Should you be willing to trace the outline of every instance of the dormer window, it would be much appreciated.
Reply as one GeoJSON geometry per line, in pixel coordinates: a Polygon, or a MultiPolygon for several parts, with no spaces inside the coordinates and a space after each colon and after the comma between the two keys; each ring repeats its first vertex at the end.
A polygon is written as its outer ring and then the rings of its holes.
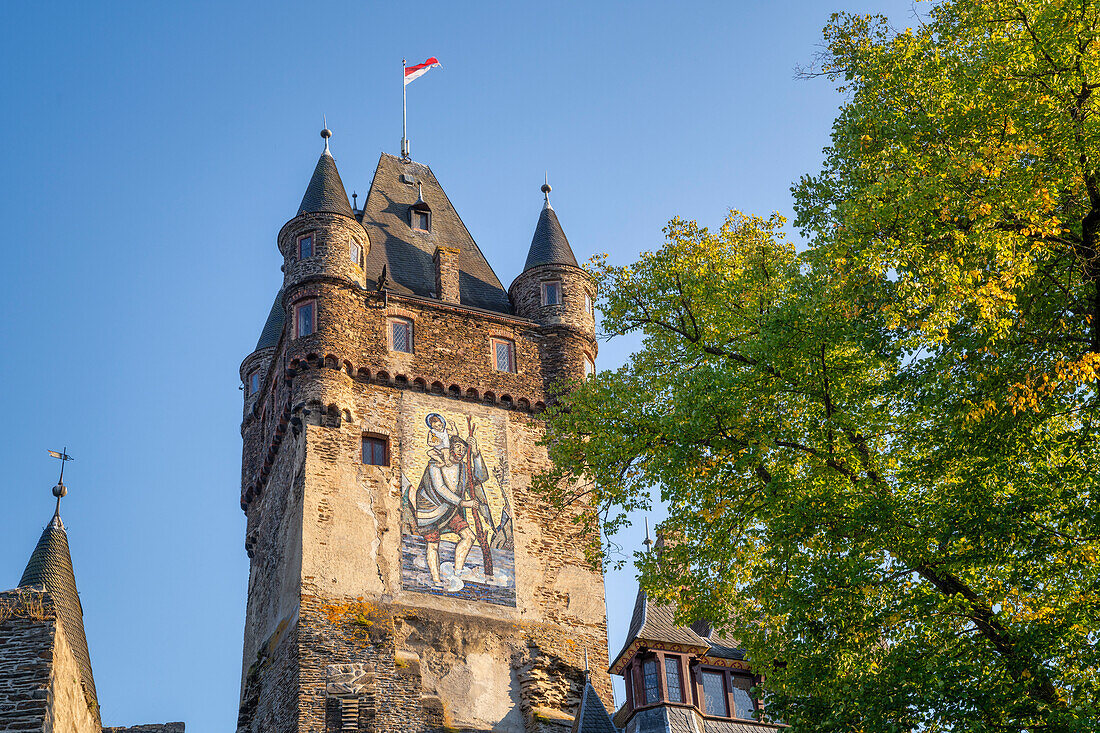
{"type": "Polygon", "coordinates": [[[415,230],[427,232],[431,232],[431,210],[427,203],[423,200],[422,191],[418,183],[418,200],[409,208],[409,225],[415,230]]]}
{"type": "Polygon", "coordinates": [[[310,233],[298,237],[297,241],[298,259],[304,259],[313,256],[313,235],[310,233]]]}
{"type": "Polygon", "coordinates": [[[559,305],[561,302],[561,281],[548,281],[542,283],[542,306],[559,305]]]}

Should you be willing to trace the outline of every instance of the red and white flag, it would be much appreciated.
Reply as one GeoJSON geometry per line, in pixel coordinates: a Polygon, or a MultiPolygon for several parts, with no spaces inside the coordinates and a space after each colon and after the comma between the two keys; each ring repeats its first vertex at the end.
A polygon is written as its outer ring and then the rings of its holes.
{"type": "Polygon", "coordinates": [[[430,57],[424,62],[417,65],[405,67],[404,72],[404,85],[408,85],[412,81],[423,75],[430,69],[434,67],[441,67],[441,65],[435,57],[430,57]]]}

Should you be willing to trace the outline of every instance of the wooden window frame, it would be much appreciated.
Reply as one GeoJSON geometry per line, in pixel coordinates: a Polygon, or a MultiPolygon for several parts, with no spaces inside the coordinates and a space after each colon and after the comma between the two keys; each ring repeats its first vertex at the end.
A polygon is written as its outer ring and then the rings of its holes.
{"type": "Polygon", "coordinates": [[[558,306],[563,305],[564,299],[564,290],[561,280],[550,280],[541,282],[541,302],[542,306],[558,306]],[[557,290],[557,302],[550,303],[548,297],[548,290],[550,286],[556,286],[557,290]]]}
{"type": "Polygon", "coordinates": [[[309,232],[298,236],[296,240],[296,252],[299,261],[313,256],[316,251],[316,247],[315,232],[309,232]],[[304,256],[302,253],[302,241],[309,239],[309,254],[304,256]]]}
{"type": "Polygon", "coordinates": [[[389,350],[393,352],[400,353],[414,354],[416,345],[416,335],[415,322],[413,319],[400,316],[389,316],[387,319],[387,333],[389,350]],[[394,335],[393,331],[394,325],[399,322],[405,324],[408,329],[408,350],[395,348],[394,335]]]}
{"type": "Polygon", "coordinates": [[[416,231],[431,232],[431,220],[432,216],[430,211],[414,210],[410,210],[410,227],[416,231]],[[425,217],[426,226],[424,227],[419,226],[421,216],[425,217]]]}
{"type": "Polygon", "coordinates": [[[685,685],[685,673],[683,659],[680,655],[674,654],[661,654],[661,673],[665,682],[665,696],[668,702],[675,704],[683,704],[687,703],[688,699],[687,691],[685,685]],[[679,700],[673,700],[670,691],[668,676],[668,662],[674,663],[678,673],[678,684],[679,700]]]}
{"type": "Polygon", "coordinates": [[[357,242],[352,239],[349,243],[349,257],[356,267],[362,267],[362,261],[363,247],[357,242]]]}
{"type": "Polygon", "coordinates": [[[595,376],[596,371],[594,359],[587,353],[583,353],[584,365],[584,375],[586,379],[590,378],[595,376]]]}
{"type": "Polygon", "coordinates": [[[316,298],[308,298],[295,303],[293,307],[294,320],[292,333],[295,339],[313,335],[317,330],[318,308],[316,298]],[[310,314],[311,320],[309,333],[301,334],[301,309],[312,306],[310,314]]]}
{"type": "Polygon", "coordinates": [[[388,467],[391,465],[391,456],[390,437],[379,433],[365,432],[361,436],[361,463],[364,465],[370,465],[388,467]],[[374,441],[382,444],[383,452],[383,463],[367,462],[366,448],[369,441],[374,441]]]}
{"type": "Polygon", "coordinates": [[[515,340],[495,336],[490,338],[490,354],[494,371],[513,374],[518,373],[518,369],[515,340]],[[509,348],[509,353],[510,369],[500,369],[497,351],[498,344],[506,344],[509,348]]]}
{"type": "Polygon", "coordinates": [[[698,670],[699,677],[700,709],[704,716],[713,718],[732,719],[735,710],[732,698],[732,683],[729,670],[720,667],[700,666],[698,670]],[[705,686],[703,680],[705,674],[717,674],[721,676],[723,686],[725,711],[725,715],[713,715],[707,711],[707,698],[705,686]]]}

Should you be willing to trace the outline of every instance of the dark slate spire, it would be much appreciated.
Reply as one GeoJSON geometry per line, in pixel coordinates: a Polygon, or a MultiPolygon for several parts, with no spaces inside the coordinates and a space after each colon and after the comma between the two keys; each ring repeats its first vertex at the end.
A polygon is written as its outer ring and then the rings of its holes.
{"type": "Polygon", "coordinates": [[[328,139],[332,133],[326,128],[321,132],[325,140],[325,148],[319,160],[301,203],[298,214],[322,212],[340,214],[353,217],[354,215],[343,184],[328,146],[328,139]]]}
{"type": "MultiPolygon", "coordinates": [[[[82,609],[77,590],[66,531],[57,510],[44,530],[30,558],[18,587],[44,588],[52,601],[65,634],[81,673],[85,697],[94,715],[98,718],[98,703],[83,622],[82,609]]],[[[55,496],[62,496],[55,487],[55,496]]]]}
{"type": "Polygon", "coordinates": [[[545,196],[545,202],[535,230],[527,259],[523,271],[539,265],[553,264],[578,265],[573,252],[559,222],[556,213],[549,201],[550,185],[545,182],[541,189],[545,196]]]}
{"type": "Polygon", "coordinates": [[[282,302],[283,292],[281,289],[276,296],[254,351],[276,346],[283,330],[285,314],[282,302]]]}
{"type": "Polygon", "coordinates": [[[576,716],[573,724],[571,733],[619,733],[586,673],[585,684],[576,716]]]}

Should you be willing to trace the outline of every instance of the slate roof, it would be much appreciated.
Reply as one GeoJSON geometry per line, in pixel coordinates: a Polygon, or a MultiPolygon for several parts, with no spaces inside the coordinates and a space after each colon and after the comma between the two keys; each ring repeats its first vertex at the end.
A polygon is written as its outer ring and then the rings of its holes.
{"type": "Polygon", "coordinates": [[[541,212],[532,240],[527,259],[524,267],[524,271],[539,265],[550,264],[562,264],[578,266],[577,261],[561,226],[555,211],[547,199],[541,212]]]}
{"type": "Polygon", "coordinates": [[[459,286],[460,304],[507,314],[512,313],[512,306],[506,291],[470,234],[433,173],[428,166],[383,153],[380,157],[360,220],[370,239],[371,246],[365,261],[365,273],[368,279],[376,281],[385,265],[387,274],[387,289],[395,294],[434,297],[436,284],[434,257],[437,246],[458,248],[459,286]],[[421,184],[422,196],[431,209],[431,232],[414,231],[409,225],[408,210],[418,199],[417,181],[421,184]]]}
{"type": "Polygon", "coordinates": [[[283,330],[285,314],[282,302],[283,292],[280,288],[276,296],[254,351],[276,346],[283,330]]]}
{"type": "Polygon", "coordinates": [[[299,208],[298,214],[323,212],[354,216],[347,194],[332,156],[326,147],[316,166],[299,208]]]}
{"type": "Polygon", "coordinates": [[[623,647],[614,660],[612,666],[617,663],[634,641],[638,639],[659,644],[663,643],[698,647],[707,656],[739,660],[744,659],[744,654],[736,642],[716,634],[710,624],[703,622],[698,622],[690,626],[678,625],[675,620],[675,606],[649,602],[644,591],[639,590],[631,620],[623,647]]]}
{"type": "Polygon", "coordinates": [[[748,719],[733,719],[723,720],[703,717],[697,710],[687,707],[664,705],[638,710],[627,720],[619,720],[627,717],[628,709],[625,705],[615,716],[615,721],[623,726],[626,733],[771,733],[783,727],[748,719]]]}
{"type": "Polygon", "coordinates": [[[613,723],[611,718],[590,681],[586,679],[578,711],[574,719],[571,733],[620,733],[613,723]]]}
{"type": "Polygon", "coordinates": [[[59,514],[55,513],[45,528],[30,558],[19,583],[19,587],[44,587],[50,596],[81,674],[85,695],[90,706],[98,718],[98,703],[83,622],[82,609],[77,590],[66,531],[59,514]]]}

